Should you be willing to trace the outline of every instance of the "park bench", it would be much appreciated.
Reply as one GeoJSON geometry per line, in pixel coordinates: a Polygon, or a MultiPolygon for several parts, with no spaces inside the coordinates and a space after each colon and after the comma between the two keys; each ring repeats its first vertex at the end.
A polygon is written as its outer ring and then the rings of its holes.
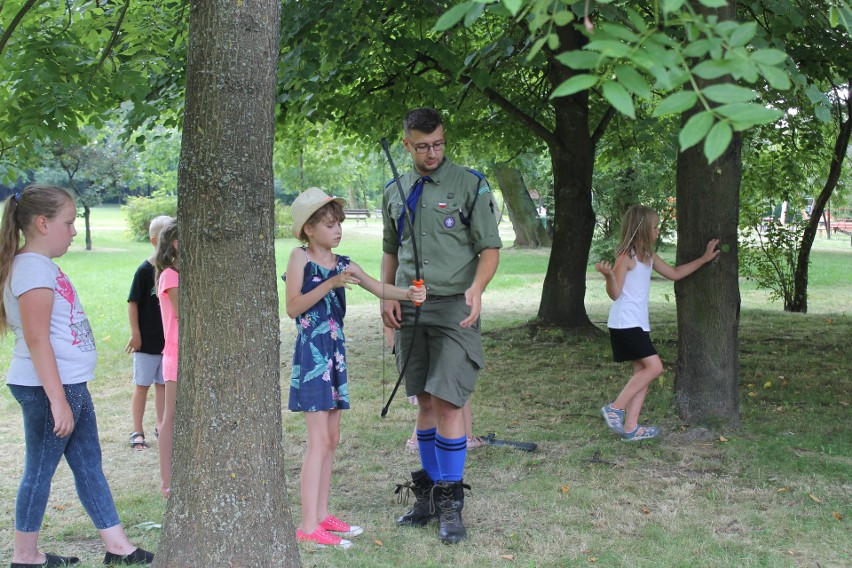
{"type": "Polygon", "coordinates": [[[366,221],[370,216],[370,211],[367,209],[344,209],[344,213],[347,219],[354,219],[357,227],[358,221],[363,221],[366,227],[366,221]]]}
{"type": "Polygon", "coordinates": [[[835,234],[839,232],[846,235],[850,237],[850,246],[852,246],[852,220],[845,219],[843,220],[839,220],[832,222],[832,230],[835,234]]]}

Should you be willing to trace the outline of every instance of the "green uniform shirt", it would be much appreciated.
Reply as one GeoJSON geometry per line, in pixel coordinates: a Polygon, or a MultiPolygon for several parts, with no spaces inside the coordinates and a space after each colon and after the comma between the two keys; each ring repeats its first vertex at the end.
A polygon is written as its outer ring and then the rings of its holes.
{"type": "MultiPolygon", "coordinates": [[[[445,159],[439,168],[430,175],[431,181],[425,183],[419,205],[415,209],[414,231],[423,278],[429,294],[447,296],[464,293],[474,280],[480,251],[489,248],[502,248],[502,242],[499,236],[495,213],[496,206],[488,182],[470,171],[445,159]],[[462,222],[462,217],[469,221],[469,226],[462,222]]],[[[406,218],[402,244],[399,243],[398,226],[400,215],[404,212],[402,199],[395,181],[385,187],[382,212],[384,225],[383,252],[398,256],[399,264],[395,285],[405,288],[415,279],[414,258],[411,242],[412,231],[406,218]]],[[[420,176],[413,168],[401,177],[400,181],[407,198],[420,176]]]]}

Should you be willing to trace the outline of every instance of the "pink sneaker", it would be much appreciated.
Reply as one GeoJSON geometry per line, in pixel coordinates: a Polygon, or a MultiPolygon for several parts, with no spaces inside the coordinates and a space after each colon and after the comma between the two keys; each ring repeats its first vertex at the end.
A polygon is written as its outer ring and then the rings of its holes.
{"type": "Polygon", "coordinates": [[[350,525],[338,519],[334,515],[330,515],[320,523],[319,527],[327,531],[338,533],[339,536],[348,537],[358,536],[364,532],[362,527],[350,525]]]}
{"type": "Polygon", "coordinates": [[[313,533],[307,534],[298,529],[296,535],[297,541],[309,544],[313,544],[319,548],[324,548],[328,546],[346,549],[351,547],[351,541],[343,539],[335,535],[331,534],[321,527],[317,527],[313,533]]]}

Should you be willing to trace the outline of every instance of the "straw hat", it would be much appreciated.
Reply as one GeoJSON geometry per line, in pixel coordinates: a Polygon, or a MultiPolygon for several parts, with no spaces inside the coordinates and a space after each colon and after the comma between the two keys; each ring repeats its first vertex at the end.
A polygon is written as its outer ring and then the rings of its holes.
{"type": "Polygon", "coordinates": [[[304,225],[311,216],[320,208],[332,201],[338,202],[341,206],[345,207],[347,203],[344,198],[328,196],[323,190],[317,187],[311,187],[300,194],[292,204],[291,209],[293,223],[291,231],[294,237],[298,239],[304,225]]]}

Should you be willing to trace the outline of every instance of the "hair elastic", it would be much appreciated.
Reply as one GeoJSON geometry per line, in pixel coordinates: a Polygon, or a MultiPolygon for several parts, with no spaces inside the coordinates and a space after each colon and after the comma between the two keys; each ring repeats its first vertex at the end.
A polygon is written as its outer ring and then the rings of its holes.
{"type": "Polygon", "coordinates": [[[21,194],[18,192],[17,191],[14,195],[14,200],[17,204],[19,202],[21,198],[21,194]]]}

